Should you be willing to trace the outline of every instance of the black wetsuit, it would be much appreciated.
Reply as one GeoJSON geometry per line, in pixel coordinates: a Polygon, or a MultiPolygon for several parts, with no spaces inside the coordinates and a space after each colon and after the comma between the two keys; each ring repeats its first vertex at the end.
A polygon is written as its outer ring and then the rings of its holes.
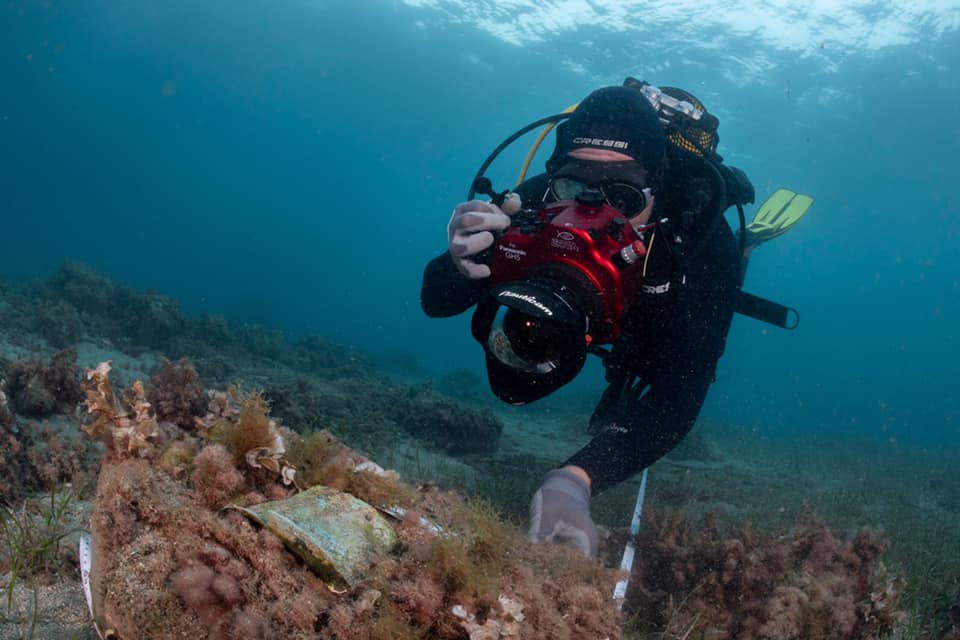
{"type": "MultiPolygon", "coordinates": [[[[678,444],[694,425],[714,376],[716,364],[723,351],[741,279],[741,263],[738,245],[724,217],[715,214],[695,238],[683,233],[686,242],[697,245],[685,258],[668,260],[669,269],[628,307],[623,321],[623,332],[604,361],[608,385],[591,418],[592,441],[563,463],[580,466],[591,476],[594,495],[620,482],[655,462],[678,444]]],[[[448,252],[432,260],[425,269],[421,295],[422,308],[431,318],[458,315],[474,305],[486,294],[486,284],[461,276],[448,252]]],[[[535,206],[545,191],[546,177],[540,175],[522,184],[519,190],[526,206],[535,206]]],[[[683,204],[669,205],[655,209],[655,217],[679,219],[683,204]]],[[[661,237],[675,238],[669,223],[663,225],[661,237]]]]}

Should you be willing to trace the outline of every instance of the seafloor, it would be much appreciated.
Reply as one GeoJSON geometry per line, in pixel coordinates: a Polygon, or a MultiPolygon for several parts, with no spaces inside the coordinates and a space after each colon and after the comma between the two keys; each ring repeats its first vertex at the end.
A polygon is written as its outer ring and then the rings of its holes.
{"type": "Polygon", "coordinates": [[[889,443],[765,438],[762,430],[705,422],[673,453],[652,468],[637,556],[623,613],[606,600],[625,540],[639,481],[628,482],[593,501],[594,518],[603,526],[602,568],[529,550],[520,533],[527,501],[543,473],[586,440],[586,416],[548,404],[543,412],[520,412],[491,403],[475,375],[454,371],[440,378],[419,379],[414,362],[383,363],[315,336],[291,342],[272,329],[231,325],[219,317],[186,318],[168,296],[133,291],[70,262],[47,281],[0,282],[0,537],[0,572],[6,600],[0,604],[0,638],[96,638],[80,582],[77,543],[81,529],[99,533],[106,616],[123,629],[118,637],[517,638],[960,638],[960,489],[957,451],[911,449],[889,443]],[[347,590],[330,590],[278,541],[239,516],[219,510],[228,502],[256,503],[296,493],[270,474],[220,452],[237,440],[221,434],[252,416],[304,441],[323,429],[325,447],[292,451],[301,479],[350,491],[375,504],[378,499],[407,500],[409,506],[443,521],[457,536],[437,543],[398,525],[403,548],[370,569],[370,580],[347,590]],[[387,488],[359,482],[353,466],[362,455],[398,472],[402,481],[387,488]],[[91,370],[107,360],[116,397],[97,406],[91,370]],[[212,390],[236,391],[237,407],[214,412],[212,390]],[[477,503],[497,508],[504,531],[477,516],[477,503]],[[407,372],[402,380],[381,372],[392,365],[407,372]],[[452,614],[456,604],[466,605],[471,620],[452,614]],[[523,602],[525,615],[510,613],[513,602],[523,602]],[[138,401],[136,379],[147,384],[138,401]]]}

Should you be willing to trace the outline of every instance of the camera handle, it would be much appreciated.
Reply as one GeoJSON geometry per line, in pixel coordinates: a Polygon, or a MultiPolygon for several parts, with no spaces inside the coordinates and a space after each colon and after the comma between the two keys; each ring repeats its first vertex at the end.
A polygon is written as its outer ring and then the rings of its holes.
{"type": "Polygon", "coordinates": [[[472,191],[478,194],[485,195],[491,198],[491,202],[497,206],[502,207],[510,191],[506,190],[499,192],[494,191],[491,180],[485,176],[478,176],[474,181],[472,191]]]}
{"type": "MultiPolygon", "coordinates": [[[[507,190],[500,192],[494,191],[491,180],[483,175],[476,177],[472,186],[471,193],[489,196],[493,205],[504,208],[506,202],[514,203],[510,197],[512,194],[517,203],[513,206],[519,207],[519,197],[507,190]]],[[[493,257],[494,249],[490,247],[478,253],[474,260],[480,264],[490,264],[493,257]]],[[[495,244],[504,231],[491,231],[494,237],[495,244]]],[[[509,216],[511,212],[507,212],[509,216]]]]}

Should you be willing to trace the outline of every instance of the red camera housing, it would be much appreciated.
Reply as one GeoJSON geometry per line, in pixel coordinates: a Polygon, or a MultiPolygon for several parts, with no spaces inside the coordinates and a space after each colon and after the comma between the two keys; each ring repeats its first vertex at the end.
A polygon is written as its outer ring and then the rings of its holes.
{"type": "Polygon", "coordinates": [[[591,205],[570,201],[559,201],[535,211],[529,210],[516,214],[513,225],[496,240],[490,262],[492,286],[532,278],[557,280],[556,285],[572,288],[578,299],[586,302],[591,344],[610,344],[621,334],[621,322],[625,308],[639,293],[643,276],[643,260],[646,250],[643,240],[618,210],[607,204],[591,205]]]}

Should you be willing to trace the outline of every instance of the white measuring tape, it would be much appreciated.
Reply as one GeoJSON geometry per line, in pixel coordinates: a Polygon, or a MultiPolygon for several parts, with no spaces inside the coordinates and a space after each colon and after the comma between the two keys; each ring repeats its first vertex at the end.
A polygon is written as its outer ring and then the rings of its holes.
{"type": "Polygon", "coordinates": [[[630,527],[630,537],[625,546],[619,570],[627,572],[625,577],[618,581],[614,588],[613,595],[618,611],[622,609],[633,565],[635,555],[634,538],[638,535],[647,481],[647,469],[643,469],[640,485],[630,527]]]}

